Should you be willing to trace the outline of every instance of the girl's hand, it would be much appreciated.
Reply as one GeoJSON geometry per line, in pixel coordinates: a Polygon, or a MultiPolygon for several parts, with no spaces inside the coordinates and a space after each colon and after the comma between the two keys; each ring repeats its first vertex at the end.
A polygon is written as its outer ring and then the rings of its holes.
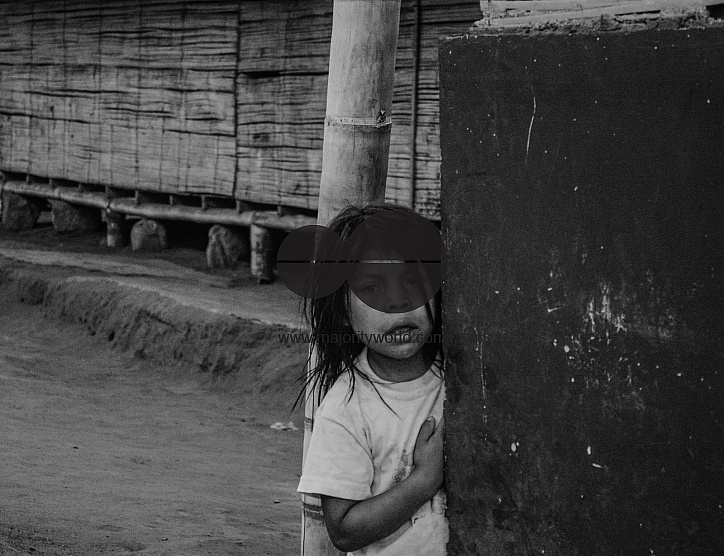
{"type": "Polygon", "coordinates": [[[428,499],[432,499],[443,484],[443,420],[435,428],[435,417],[429,417],[420,428],[413,453],[414,474],[420,477],[421,483],[425,486],[428,499]]]}
{"type": "Polygon", "coordinates": [[[414,469],[410,475],[385,492],[361,501],[344,499],[322,495],[321,499],[324,518],[330,538],[335,546],[343,552],[353,552],[389,536],[410,520],[422,505],[433,498],[442,485],[443,479],[443,455],[442,420],[435,428],[435,419],[431,417],[422,426],[418,434],[413,454],[414,469]]]}

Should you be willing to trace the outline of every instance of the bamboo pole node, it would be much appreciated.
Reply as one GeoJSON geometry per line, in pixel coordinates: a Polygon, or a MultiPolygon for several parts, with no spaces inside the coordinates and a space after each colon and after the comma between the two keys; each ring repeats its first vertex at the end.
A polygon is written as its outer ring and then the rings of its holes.
{"type": "MultiPolygon", "coordinates": [[[[377,117],[373,118],[344,117],[334,116],[326,116],[325,120],[325,124],[329,126],[340,126],[353,128],[357,129],[362,128],[372,128],[372,130],[376,130],[385,131],[391,128],[392,124],[392,120],[391,119],[384,110],[381,110],[377,117]]],[[[364,129],[364,131],[368,131],[368,129],[364,129]]]]}

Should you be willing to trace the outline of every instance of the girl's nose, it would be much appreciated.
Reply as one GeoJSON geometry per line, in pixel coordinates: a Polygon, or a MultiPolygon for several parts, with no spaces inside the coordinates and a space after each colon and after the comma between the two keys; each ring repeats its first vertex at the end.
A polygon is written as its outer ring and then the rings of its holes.
{"type": "Polygon", "coordinates": [[[384,312],[389,313],[401,313],[410,311],[412,306],[408,293],[401,283],[392,287],[386,292],[384,308],[384,312]]]}

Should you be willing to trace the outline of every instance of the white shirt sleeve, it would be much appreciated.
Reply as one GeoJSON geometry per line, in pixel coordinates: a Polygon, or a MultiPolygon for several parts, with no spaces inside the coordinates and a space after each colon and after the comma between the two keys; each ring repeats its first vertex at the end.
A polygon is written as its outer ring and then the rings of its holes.
{"type": "Polygon", "coordinates": [[[374,477],[374,470],[371,451],[365,439],[365,434],[351,423],[346,423],[344,418],[338,419],[325,416],[317,413],[298,492],[323,495],[352,500],[363,500],[371,497],[371,487],[374,477]]]}

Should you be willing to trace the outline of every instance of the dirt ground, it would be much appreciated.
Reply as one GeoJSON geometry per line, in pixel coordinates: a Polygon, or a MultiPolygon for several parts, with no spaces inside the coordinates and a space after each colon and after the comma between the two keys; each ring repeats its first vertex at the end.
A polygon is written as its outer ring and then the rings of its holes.
{"type": "MultiPolygon", "coordinates": [[[[115,348],[103,338],[89,335],[84,327],[45,317],[41,306],[24,304],[0,291],[0,555],[79,555],[112,554],[177,555],[293,555],[299,552],[301,509],[295,490],[301,467],[303,415],[290,410],[298,389],[292,377],[281,377],[261,371],[216,375],[182,363],[162,365],[115,348]],[[293,421],[300,430],[282,431],[269,428],[276,421],[293,421]]],[[[0,234],[0,240],[77,251],[103,251],[99,244],[103,236],[76,238],[58,236],[44,227],[21,235],[0,234]]],[[[158,256],[198,270],[205,265],[201,249],[172,249],[158,256]]],[[[288,369],[300,365],[298,350],[290,354],[260,354],[270,368],[279,367],[283,358],[288,369]]],[[[232,282],[248,280],[248,268],[215,275],[232,282]]],[[[126,250],[120,254],[136,261],[142,257],[126,250]]]]}

